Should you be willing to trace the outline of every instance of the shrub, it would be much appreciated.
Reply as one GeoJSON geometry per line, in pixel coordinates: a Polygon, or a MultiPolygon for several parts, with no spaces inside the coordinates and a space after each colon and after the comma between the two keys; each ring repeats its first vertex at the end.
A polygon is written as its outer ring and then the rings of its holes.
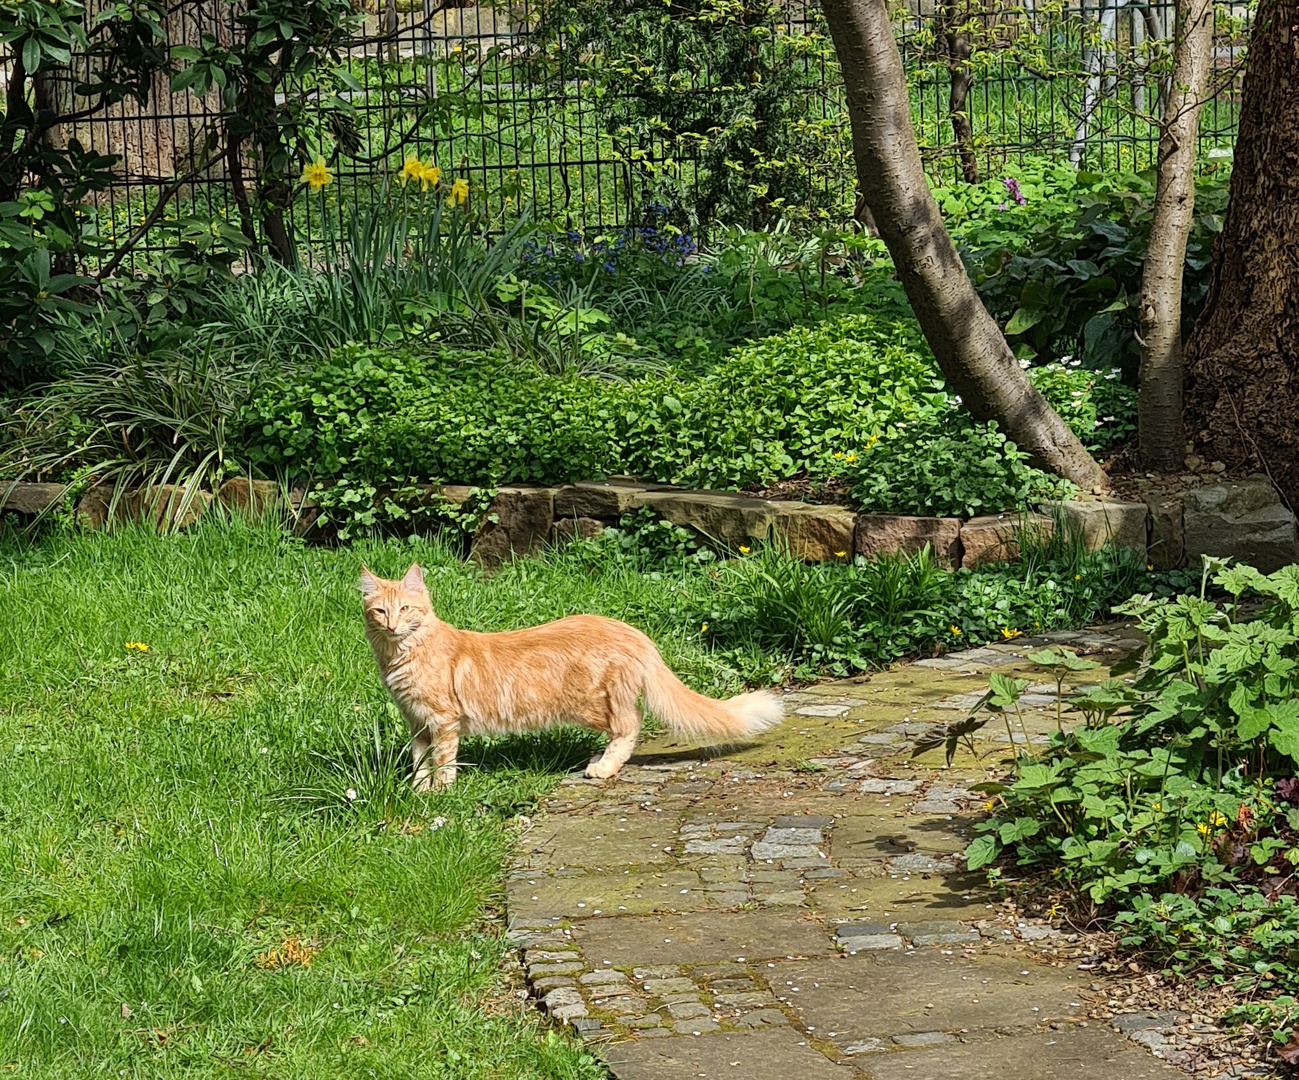
{"type": "MultiPolygon", "coordinates": [[[[1299,935],[1299,912],[1293,883],[1299,855],[1299,794],[1299,567],[1289,566],[1267,577],[1247,566],[1218,567],[1211,578],[1229,599],[1217,603],[1204,595],[1134,599],[1118,611],[1135,616],[1149,639],[1148,659],[1135,685],[1115,680],[1072,700],[1087,722],[1080,730],[1057,732],[1044,754],[1018,756],[1010,783],[988,786],[997,810],[967,851],[972,869],[1011,855],[1017,865],[1045,869],[1118,916],[1126,945],[1152,951],[1184,970],[1208,969],[1214,977],[1264,989],[1299,991],[1294,962],[1299,935]]],[[[1027,680],[999,679],[989,707],[1002,712],[1014,708],[1027,680]]],[[[1050,667],[1063,661],[1044,652],[1029,658],[1050,667]]]]}
{"type": "MultiPolygon", "coordinates": [[[[1122,369],[1127,380],[1135,384],[1139,354],[1135,335],[1143,265],[1153,211],[1154,181],[1150,174],[1107,176],[1048,167],[1032,170],[1016,184],[1024,204],[1018,203],[1002,179],[992,180],[973,191],[939,193],[972,277],[984,301],[1021,357],[1054,362],[1071,356],[1093,370],[1122,369]]],[[[1195,217],[1186,253],[1182,316],[1184,335],[1189,334],[1207,293],[1212,241],[1219,231],[1228,193],[1226,177],[1215,173],[1198,181],[1195,217]]]]}
{"type": "MultiPolygon", "coordinates": [[[[515,482],[557,483],[622,472],[687,486],[737,488],[803,475],[850,478],[863,505],[884,510],[942,514],[1000,511],[1067,490],[1066,484],[1026,465],[1023,454],[991,425],[975,424],[946,393],[911,324],[884,322],[858,315],[829,320],[734,350],[709,373],[693,378],[661,373],[629,383],[523,372],[501,355],[443,348],[422,356],[361,347],[340,348],[308,374],[283,379],[245,410],[249,457],[259,469],[380,484],[414,480],[487,486],[515,482]]],[[[1052,369],[1046,391],[1080,429],[1093,423],[1091,373],[1052,369]]]]}

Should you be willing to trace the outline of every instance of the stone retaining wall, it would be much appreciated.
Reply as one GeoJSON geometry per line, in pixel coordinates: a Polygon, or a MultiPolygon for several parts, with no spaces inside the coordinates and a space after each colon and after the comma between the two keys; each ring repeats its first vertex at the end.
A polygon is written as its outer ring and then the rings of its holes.
{"type": "MultiPolygon", "coordinates": [[[[1019,538],[1027,530],[1051,531],[1059,522],[1095,550],[1109,542],[1141,552],[1157,568],[1168,569],[1205,554],[1232,556],[1268,571],[1299,560],[1294,518],[1264,477],[1189,491],[1184,498],[1130,503],[1085,495],[1069,501],[1044,504],[1038,512],[961,519],[857,513],[843,506],[763,499],[736,493],[688,490],[625,478],[552,487],[508,486],[499,488],[472,536],[471,556],[490,566],[572,535],[591,536],[643,507],[671,523],[694,531],[724,549],[738,551],[772,538],[807,561],[849,561],[855,554],[915,553],[928,544],[938,563],[952,569],[1017,558],[1019,538]]],[[[78,502],[77,513],[84,526],[102,529],[111,519],[148,518],[160,527],[185,527],[217,504],[238,513],[282,515],[299,534],[312,534],[319,510],[304,490],[285,491],[273,482],[238,478],[227,481],[216,494],[170,485],[128,492],[114,500],[111,487],[94,487],[78,502]]],[[[0,482],[0,509],[32,516],[63,500],[62,485],[0,482]]],[[[457,507],[469,501],[473,489],[458,485],[427,485],[419,497],[457,507]]]]}

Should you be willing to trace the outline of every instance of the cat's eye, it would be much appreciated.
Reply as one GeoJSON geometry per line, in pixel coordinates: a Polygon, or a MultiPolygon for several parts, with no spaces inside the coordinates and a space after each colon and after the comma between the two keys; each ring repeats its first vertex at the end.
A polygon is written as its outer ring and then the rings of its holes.
{"type": "Polygon", "coordinates": [[[386,617],[386,609],[377,607],[371,609],[373,615],[381,619],[386,617]]]}
{"type": "Polygon", "coordinates": [[[410,610],[409,605],[402,605],[399,610],[399,614],[404,613],[410,610]]]}

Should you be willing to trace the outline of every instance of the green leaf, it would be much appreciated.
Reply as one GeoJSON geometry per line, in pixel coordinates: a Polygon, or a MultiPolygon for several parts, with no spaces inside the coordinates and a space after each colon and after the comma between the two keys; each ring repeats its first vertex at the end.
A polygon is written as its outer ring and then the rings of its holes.
{"type": "Polygon", "coordinates": [[[999,841],[993,836],[989,835],[977,838],[966,848],[967,870],[974,871],[992,862],[998,855],[1000,848],[999,841]]]}
{"type": "Polygon", "coordinates": [[[1041,822],[1035,818],[1021,817],[1012,822],[1006,822],[1001,825],[998,834],[1002,843],[1007,846],[1020,840],[1036,835],[1042,828],[1041,822]]]}
{"type": "Polygon", "coordinates": [[[1031,309],[1020,306],[1012,315],[1005,328],[1005,335],[1013,336],[1024,332],[1036,325],[1045,315],[1045,309],[1031,309]]]}
{"type": "Polygon", "coordinates": [[[28,75],[36,73],[39,67],[41,56],[40,42],[33,33],[24,40],[21,52],[23,65],[28,75]]]}

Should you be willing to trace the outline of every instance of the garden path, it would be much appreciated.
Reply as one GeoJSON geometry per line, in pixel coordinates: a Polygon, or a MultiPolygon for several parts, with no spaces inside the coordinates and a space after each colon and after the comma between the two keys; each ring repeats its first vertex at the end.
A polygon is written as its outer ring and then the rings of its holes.
{"type": "MultiPolygon", "coordinates": [[[[614,781],[568,778],[521,841],[507,888],[511,936],[522,949],[529,987],[548,1013],[596,1044],[617,1080],[736,1078],[747,1080],[921,1080],[1030,1080],[1057,1075],[1104,1080],[1170,1080],[1204,1065],[1214,1031],[1196,1015],[1125,1011],[1089,963],[1087,939],[1015,914],[959,858],[985,798],[968,789],[987,775],[966,749],[945,769],[941,749],[911,759],[911,737],[930,725],[960,718],[986,688],[989,670],[1043,679],[1024,655],[1047,643],[1065,643],[1105,665],[1087,676],[1094,681],[1142,645],[1134,631],[1120,625],[997,643],[864,678],[816,685],[787,695],[788,720],[763,741],[714,758],[665,736],[648,742],[614,781]]],[[[1056,724],[1054,685],[1030,686],[1016,740],[1043,738],[1056,724]]],[[[994,722],[976,736],[980,753],[1010,741],[1006,728],[994,722]]]]}

